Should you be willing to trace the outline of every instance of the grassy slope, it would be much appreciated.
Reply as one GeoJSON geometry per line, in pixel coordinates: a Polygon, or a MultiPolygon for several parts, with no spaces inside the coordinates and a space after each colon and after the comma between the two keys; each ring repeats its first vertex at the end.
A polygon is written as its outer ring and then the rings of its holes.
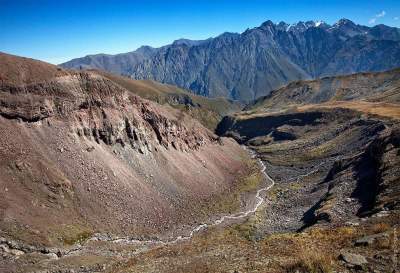
{"type": "MultiPolygon", "coordinates": [[[[390,226],[393,219],[384,219],[381,223],[377,221],[369,221],[362,229],[355,227],[341,227],[333,229],[323,229],[317,228],[301,233],[294,234],[292,233],[276,234],[268,236],[260,240],[250,240],[244,231],[252,220],[242,224],[224,229],[212,230],[195,238],[189,243],[158,248],[130,259],[129,261],[113,268],[108,272],[313,272],[318,273],[343,272],[347,269],[340,260],[339,255],[340,249],[352,249],[352,241],[365,235],[374,234],[384,231],[388,232],[390,236],[388,245],[358,247],[358,251],[366,256],[381,255],[390,255],[393,242],[393,230],[390,226]]],[[[386,268],[389,269],[393,266],[389,263],[386,268]]]]}
{"type": "Polygon", "coordinates": [[[373,102],[357,101],[339,101],[335,102],[331,102],[322,104],[312,105],[305,105],[298,108],[298,110],[302,111],[306,111],[312,109],[319,109],[346,108],[358,111],[362,113],[380,116],[390,118],[396,119],[400,119],[400,108],[398,104],[373,102]]]}
{"type": "Polygon", "coordinates": [[[287,109],[300,105],[324,103],[347,101],[363,101],[372,102],[393,103],[398,104],[400,101],[400,69],[390,70],[390,71],[375,73],[361,73],[343,76],[331,77],[308,81],[299,81],[293,82],[277,90],[273,91],[270,95],[260,98],[246,107],[246,110],[253,111],[262,110],[273,111],[287,109]]]}

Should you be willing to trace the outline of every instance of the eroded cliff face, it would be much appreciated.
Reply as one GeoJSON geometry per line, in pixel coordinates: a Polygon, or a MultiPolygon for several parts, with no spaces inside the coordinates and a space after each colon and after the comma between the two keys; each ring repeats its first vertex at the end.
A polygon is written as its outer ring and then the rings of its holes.
{"type": "Polygon", "coordinates": [[[2,91],[1,98],[0,115],[9,119],[19,119],[25,122],[36,122],[48,118],[55,118],[68,120],[78,135],[87,137],[99,143],[103,142],[110,145],[118,142],[123,145],[129,144],[134,148],[139,145],[142,151],[151,149],[150,142],[157,142],[167,148],[171,146],[181,150],[194,149],[216,139],[212,134],[200,126],[196,129],[196,124],[192,124],[188,127],[183,125],[183,120],[178,122],[178,118],[185,118],[183,114],[179,117],[180,113],[171,114],[164,110],[157,110],[157,105],[130,94],[125,90],[112,82],[94,73],[76,72],[69,75],[59,77],[47,82],[19,86],[5,83],[1,87],[2,91]]]}
{"type": "Polygon", "coordinates": [[[381,128],[379,136],[365,146],[362,152],[335,162],[324,181],[328,185],[328,189],[326,193],[321,199],[316,207],[309,211],[310,217],[307,224],[313,224],[324,221],[331,222],[344,221],[349,213],[363,217],[382,211],[398,210],[400,193],[399,184],[400,179],[398,175],[400,169],[399,150],[399,127],[396,128],[381,128]]]}
{"type": "Polygon", "coordinates": [[[164,233],[200,221],[213,213],[222,213],[224,208],[212,205],[222,198],[222,194],[234,190],[248,171],[250,159],[245,151],[232,140],[219,138],[195,120],[178,110],[161,106],[133,95],[120,86],[94,72],[79,72],[67,71],[36,61],[1,55],[0,64],[9,69],[0,71],[0,188],[0,217],[1,236],[34,244],[55,245],[74,243],[96,232],[107,232],[135,236],[164,233]],[[36,80],[29,78],[37,72],[32,66],[37,67],[44,75],[36,80]],[[18,68],[13,67],[9,59],[16,64],[20,64],[18,68]],[[16,73],[23,72],[23,76],[16,73]]]}

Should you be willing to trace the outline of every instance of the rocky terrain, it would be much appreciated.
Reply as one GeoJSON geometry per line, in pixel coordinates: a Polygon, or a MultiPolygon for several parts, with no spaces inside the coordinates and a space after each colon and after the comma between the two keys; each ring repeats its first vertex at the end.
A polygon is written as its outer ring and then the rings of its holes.
{"type": "MultiPolygon", "coordinates": [[[[307,265],[303,268],[304,272],[326,272],[346,266],[348,271],[359,270],[369,272],[395,272],[400,268],[397,262],[398,256],[397,233],[399,210],[400,152],[399,139],[400,131],[398,95],[399,85],[398,81],[399,72],[396,70],[385,73],[350,75],[352,76],[326,78],[316,81],[296,82],[278,90],[246,107],[246,111],[224,118],[217,128],[218,134],[235,138],[238,142],[252,147],[266,163],[269,174],[277,183],[267,196],[271,203],[267,209],[258,212],[258,217],[249,223],[250,238],[266,240],[264,235],[291,232],[301,232],[299,236],[321,229],[342,233],[344,229],[349,228],[351,233],[376,229],[369,237],[358,239],[352,236],[339,244],[338,249],[331,249],[320,258],[312,257],[319,265],[307,265]],[[329,263],[325,269],[318,269],[324,258],[328,257],[329,263]],[[368,246],[362,250],[356,246],[368,246]],[[382,255],[384,249],[390,251],[382,255]],[[355,264],[354,259],[358,259],[359,264],[355,264]]],[[[302,270],[299,264],[290,270],[302,270]]]]}
{"type": "Polygon", "coordinates": [[[192,90],[194,93],[210,97],[223,97],[243,101],[250,101],[262,96],[292,81],[367,71],[381,71],[400,67],[400,32],[398,28],[381,25],[370,27],[359,25],[347,19],[343,19],[332,25],[321,22],[307,21],[294,24],[265,22],[259,27],[249,29],[242,33],[224,33],[219,36],[202,41],[178,40],[171,44],[157,49],[144,47],[130,53],[114,55],[93,55],[72,60],[60,65],[66,68],[95,68],[129,76],[135,79],[150,79],[192,90]]]}
{"type": "MultiPolygon", "coordinates": [[[[30,59],[0,54],[0,188],[0,272],[271,272],[399,272],[400,166],[400,120],[398,69],[382,73],[365,73],[292,83],[246,106],[244,110],[224,117],[218,125],[215,134],[201,124],[209,125],[193,109],[215,114],[216,119],[231,108],[230,102],[219,108],[215,108],[214,101],[187,94],[184,90],[150,81],[137,81],[93,70],[68,70],[30,59]],[[245,145],[252,153],[238,145],[245,145]]],[[[191,42],[183,40],[181,44],[200,45],[205,41],[191,42]]]]}
{"type": "Polygon", "coordinates": [[[204,126],[213,131],[215,130],[217,125],[221,120],[225,116],[241,110],[243,104],[223,98],[209,98],[192,94],[187,90],[182,89],[172,85],[163,84],[150,80],[135,80],[98,70],[96,72],[118,84],[135,94],[143,98],[154,101],[163,105],[169,105],[177,109],[181,110],[187,114],[200,121],[204,126]]]}
{"type": "Polygon", "coordinates": [[[40,266],[39,261],[57,258],[69,252],[80,242],[92,237],[96,233],[108,236],[130,236],[138,238],[153,236],[173,236],[175,232],[185,232],[191,226],[215,216],[240,209],[242,205],[239,197],[242,193],[256,190],[258,185],[258,165],[245,150],[232,140],[218,137],[184,112],[142,99],[113,81],[95,72],[68,71],[46,63],[1,53],[0,58],[0,210],[0,272],[36,270],[32,263],[40,266]]]}
{"type": "MultiPolygon", "coordinates": [[[[315,104],[311,106],[303,104],[281,112],[260,108],[242,112],[224,118],[217,128],[217,134],[231,137],[253,149],[261,158],[266,166],[266,172],[275,182],[272,188],[260,195],[266,200],[248,218],[229,225],[212,227],[197,234],[190,240],[175,244],[150,247],[144,251],[136,244],[101,242],[88,242],[84,254],[96,256],[105,267],[98,271],[111,272],[397,272],[399,268],[399,238],[398,227],[400,214],[398,201],[400,193],[399,182],[400,177],[399,140],[400,125],[398,115],[389,116],[390,110],[383,115],[373,113],[367,108],[353,108],[344,103],[330,106],[315,104]]],[[[61,259],[50,263],[60,269],[66,266],[61,259]]],[[[88,258],[79,257],[77,264],[88,263],[88,258]]],[[[354,100],[354,104],[361,102],[354,100]]]]}
{"type": "Polygon", "coordinates": [[[241,116],[234,119],[225,118],[219,129],[226,135],[232,136],[240,142],[250,145],[260,153],[269,167],[269,173],[278,183],[274,193],[285,200],[282,204],[276,203],[263,219],[267,219],[266,228],[270,231],[293,229],[297,230],[316,223],[343,224],[359,216],[383,210],[398,209],[398,205],[395,200],[400,194],[397,183],[400,178],[397,174],[400,163],[398,156],[398,143],[399,121],[379,117],[367,116],[353,110],[338,107],[330,109],[315,109],[302,112],[241,116]],[[284,216],[280,213],[284,210],[284,216]],[[275,214],[273,208],[277,209],[275,214]]]}

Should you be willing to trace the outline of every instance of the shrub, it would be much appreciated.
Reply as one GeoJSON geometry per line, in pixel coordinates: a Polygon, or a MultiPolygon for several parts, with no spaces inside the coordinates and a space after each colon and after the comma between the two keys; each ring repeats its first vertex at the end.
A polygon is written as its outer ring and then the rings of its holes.
{"type": "Polygon", "coordinates": [[[332,257],[326,254],[315,250],[309,249],[303,249],[299,256],[290,264],[286,268],[286,272],[313,273],[328,273],[333,271],[332,266],[332,257]]]}

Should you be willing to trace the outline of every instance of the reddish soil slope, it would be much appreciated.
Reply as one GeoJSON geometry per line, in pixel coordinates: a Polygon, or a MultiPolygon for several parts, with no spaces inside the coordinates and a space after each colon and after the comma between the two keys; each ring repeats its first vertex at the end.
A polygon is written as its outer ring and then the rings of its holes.
{"type": "Polygon", "coordinates": [[[77,72],[64,70],[46,63],[0,53],[0,236],[17,239],[33,244],[56,245],[73,243],[95,232],[138,235],[158,233],[183,224],[192,224],[224,208],[214,207],[211,212],[209,200],[220,200],[219,195],[233,190],[246,174],[249,161],[247,154],[232,140],[218,138],[199,123],[183,113],[137,97],[122,87],[94,72],[77,72]]]}

